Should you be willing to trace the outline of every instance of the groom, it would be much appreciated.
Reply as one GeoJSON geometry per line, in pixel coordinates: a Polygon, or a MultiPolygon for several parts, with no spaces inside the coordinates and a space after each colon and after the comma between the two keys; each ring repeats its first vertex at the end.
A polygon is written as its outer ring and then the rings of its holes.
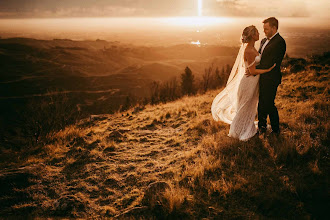
{"type": "Polygon", "coordinates": [[[258,116],[258,134],[264,134],[267,129],[267,120],[268,114],[270,119],[272,131],[271,134],[279,135],[280,131],[279,124],[279,117],[277,109],[274,102],[278,86],[281,82],[282,76],[280,66],[281,68],[281,63],[286,51],[286,45],[285,41],[278,32],[278,21],[275,17],[271,17],[264,20],[263,23],[264,32],[267,38],[265,38],[261,41],[260,48],[258,52],[261,54],[261,59],[260,64],[255,68],[260,69],[265,69],[270,67],[276,62],[276,66],[271,71],[260,75],[259,84],[259,93],[258,116]]]}

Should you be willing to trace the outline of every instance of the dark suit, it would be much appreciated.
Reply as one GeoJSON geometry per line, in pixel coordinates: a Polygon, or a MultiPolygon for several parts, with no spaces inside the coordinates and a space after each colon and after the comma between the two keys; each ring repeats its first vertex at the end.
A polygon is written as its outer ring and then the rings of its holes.
{"type": "MultiPolygon", "coordinates": [[[[271,71],[260,75],[259,86],[259,93],[258,116],[259,121],[258,126],[260,130],[266,130],[267,126],[267,116],[269,115],[270,120],[273,132],[279,132],[279,118],[277,109],[274,102],[278,86],[281,82],[282,76],[280,66],[286,51],[286,44],[284,39],[277,33],[268,43],[265,47],[263,51],[260,63],[256,68],[259,69],[266,69],[271,67],[275,62],[276,66],[271,71]]],[[[265,37],[261,42],[259,53],[261,53],[261,49],[263,45],[267,40],[265,37]]]]}

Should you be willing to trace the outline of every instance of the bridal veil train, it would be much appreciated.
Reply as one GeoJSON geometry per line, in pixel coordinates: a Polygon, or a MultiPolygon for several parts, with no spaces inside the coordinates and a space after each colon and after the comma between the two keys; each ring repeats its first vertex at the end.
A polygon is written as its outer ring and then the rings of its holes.
{"type": "Polygon", "coordinates": [[[245,70],[248,64],[244,60],[244,52],[247,45],[246,43],[242,43],[235,62],[228,79],[226,86],[214,99],[211,108],[212,116],[215,121],[222,121],[230,125],[230,130],[228,136],[236,138],[240,140],[245,141],[254,136],[257,132],[255,119],[257,111],[259,89],[258,85],[259,81],[259,75],[247,77],[245,74],[245,70]]]}

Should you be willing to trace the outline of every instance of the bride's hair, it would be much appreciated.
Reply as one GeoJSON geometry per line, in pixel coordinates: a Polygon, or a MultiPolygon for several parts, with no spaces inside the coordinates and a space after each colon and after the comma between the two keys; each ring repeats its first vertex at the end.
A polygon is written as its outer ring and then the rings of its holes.
{"type": "Polygon", "coordinates": [[[242,43],[247,43],[251,40],[253,35],[255,34],[257,30],[255,26],[253,25],[247,27],[243,30],[242,37],[242,43]]]}

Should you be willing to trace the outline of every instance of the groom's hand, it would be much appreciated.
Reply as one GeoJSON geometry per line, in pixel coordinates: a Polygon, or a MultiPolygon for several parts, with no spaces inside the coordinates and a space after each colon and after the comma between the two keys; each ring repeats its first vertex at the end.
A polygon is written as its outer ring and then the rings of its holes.
{"type": "Polygon", "coordinates": [[[247,77],[252,76],[252,75],[247,67],[245,70],[245,74],[247,77]]]}

